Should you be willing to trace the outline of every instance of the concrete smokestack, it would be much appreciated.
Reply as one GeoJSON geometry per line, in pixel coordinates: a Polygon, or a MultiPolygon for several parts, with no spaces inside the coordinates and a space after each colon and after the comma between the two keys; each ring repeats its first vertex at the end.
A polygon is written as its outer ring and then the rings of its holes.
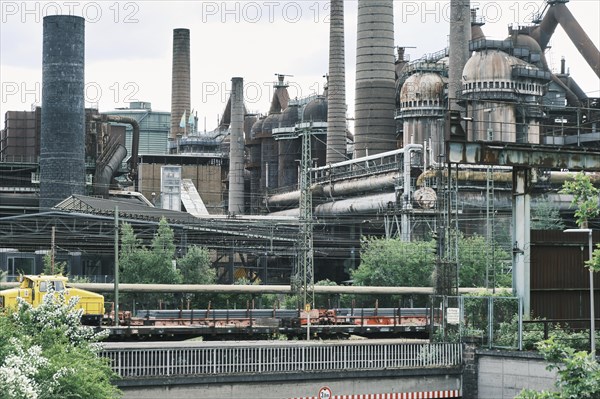
{"type": "Polygon", "coordinates": [[[331,0],[330,5],[330,36],[329,59],[328,104],[328,111],[327,120],[328,124],[327,135],[327,148],[326,163],[336,163],[346,160],[346,103],[345,80],[345,58],[344,35],[344,9],[343,0],[331,0]]]}
{"type": "Polygon", "coordinates": [[[41,115],[40,185],[40,209],[50,208],[71,195],[85,193],[85,108],[84,97],[85,21],[82,17],[57,15],[44,17],[43,22],[42,106],[41,115]]]}
{"type": "Polygon", "coordinates": [[[173,52],[172,75],[171,123],[171,139],[176,140],[178,135],[185,135],[185,128],[180,128],[180,122],[183,114],[186,112],[186,125],[189,115],[191,106],[190,93],[190,29],[173,29],[173,52]]]}
{"type": "Polygon", "coordinates": [[[449,76],[448,87],[449,109],[453,111],[459,111],[463,109],[457,104],[459,92],[462,86],[462,77],[464,67],[469,57],[469,41],[471,38],[471,13],[469,0],[451,0],[450,4],[451,20],[450,18],[449,57],[449,76]]]}
{"type": "Polygon", "coordinates": [[[358,9],[357,54],[355,109],[355,158],[385,152],[396,148],[394,115],[395,111],[395,77],[393,0],[358,0],[358,9]]]}
{"type": "Polygon", "coordinates": [[[244,139],[243,135],[244,123],[243,81],[240,76],[232,78],[231,105],[230,139],[229,190],[229,196],[228,209],[230,214],[244,214],[244,180],[243,176],[244,168],[244,139]]]}

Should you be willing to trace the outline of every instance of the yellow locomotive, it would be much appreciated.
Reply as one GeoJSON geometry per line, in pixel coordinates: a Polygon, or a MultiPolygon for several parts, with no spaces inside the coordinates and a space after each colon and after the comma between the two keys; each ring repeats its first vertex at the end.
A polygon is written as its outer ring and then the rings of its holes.
{"type": "Polygon", "coordinates": [[[19,287],[12,288],[0,291],[0,308],[17,309],[17,298],[21,298],[33,306],[38,306],[48,291],[49,287],[53,287],[55,292],[64,292],[65,300],[68,301],[73,297],[79,297],[79,301],[75,308],[83,310],[82,323],[90,325],[100,325],[104,316],[104,298],[102,295],[85,290],[71,287],[68,286],[68,278],[60,275],[26,275],[21,277],[19,287]]]}

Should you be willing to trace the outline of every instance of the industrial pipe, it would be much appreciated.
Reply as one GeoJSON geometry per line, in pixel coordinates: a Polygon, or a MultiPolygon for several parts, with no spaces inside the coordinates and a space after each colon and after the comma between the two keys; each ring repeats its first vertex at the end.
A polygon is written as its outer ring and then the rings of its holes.
{"type": "MultiPolygon", "coordinates": [[[[344,196],[359,192],[378,191],[393,187],[398,184],[399,175],[400,171],[396,171],[376,176],[370,176],[336,182],[320,183],[315,184],[311,189],[313,196],[318,197],[325,196],[331,198],[337,195],[344,196]]],[[[403,154],[404,160],[405,175],[409,170],[412,153],[421,151],[424,146],[417,144],[410,144],[401,149],[341,162],[313,169],[311,171],[321,176],[329,174],[337,168],[355,165],[359,166],[363,163],[367,164],[371,161],[375,162],[379,159],[397,154],[403,154]]],[[[299,203],[300,191],[295,191],[273,195],[267,199],[267,207],[273,207],[295,205],[299,203]]],[[[406,179],[407,176],[402,176],[406,179]]]]}
{"type": "MultiPolygon", "coordinates": [[[[295,292],[290,285],[219,285],[215,284],[205,285],[197,285],[185,284],[181,285],[159,284],[119,284],[119,292],[142,293],[202,293],[257,294],[294,294],[295,292]]],[[[314,286],[315,294],[349,294],[372,295],[433,294],[433,287],[394,287],[350,286],[314,286]]],[[[114,291],[114,284],[96,283],[68,283],[70,287],[82,289],[94,292],[110,293],[114,291]]],[[[486,288],[459,288],[459,293],[476,293],[487,292],[486,288]]],[[[0,289],[17,287],[18,283],[11,283],[1,282],[0,289]]]]}
{"type": "Polygon", "coordinates": [[[106,115],[91,115],[90,119],[95,121],[128,124],[132,126],[133,133],[132,136],[131,152],[132,152],[129,163],[130,163],[130,171],[129,176],[134,184],[134,191],[137,191],[138,187],[137,177],[139,142],[140,133],[139,124],[137,120],[131,117],[111,115],[106,115]]]}
{"type": "MultiPolygon", "coordinates": [[[[389,173],[373,177],[365,177],[357,179],[345,180],[335,183],[329,183],[318,185],[314,185],[311,190],[314,197],[327,197],[332,199],[336,196],[343,196],[359,192],[380,191],[384,189],[393,187],[399,177],[399,172],[391,172],[389,173]]],[[[295,205],[299,203],[300,192],[297,190],[291,192],[274,195],[267,199],[267,207],[273,207],[295,205]]]]}
{"type": "MultiPolygon", "coordinates": [[[[458,181],[487,181],[487,171],[478,171],[466,169],[461,169],[458,173],[458,181]]],[[[566,172],[550,171],[548,179],[551,183],[557,184],[561,184],[568,180],[574,179],[578,172],[566,172]]],[[[494,182],[512,183],[512,170],[503,169],[499,171],[497,166],[494,170],[494,182]]],[[[438,172],[435,170],[428,170],[419,175],[416,181],[416,187],[423,187],[426,178],[435,178],[438,172]]],[[[593,185],[600,185],[600,173],[589,173],[588,175],[593,185]]],[[[445,174],[448,172],[442,169],[441,173],[445,174]]]]}
{"type": "Polygon", "coordinates": [[[558,75],[558,78],[562,80],[569,89],[570,90],[576,95],[579,100],[584,101],[588,99],[587,95],[575,81],[571,76],[565,75],[558,75]]]}
{"type": "Polygon", "coordinates": [[[112,179],[118,170],[121,163],[125,158],[127,154],[127,151],[125,147],[119,143],[115,142],[105,151],[106,157],[109,157],[108,161],[104,162],[100,162],[101,168],[97,168],[94,179],[94,193],[108,199],[109,190],[112,179]]]}
{"type": "Polygon", "coordinates": [[[569,10],[564,3],[555,2],[551,5],[547,13],[540,24],[530,35],[540,44],[542,51],[546,49],[549,41],[557,25],[560,24],[580,53],[598,77],[600,78],[600,53],[588,36],[569,10]]]}
{"type": "Polygon", "coordinates": [[[560,78],[556,75],[552,73],[551,76],[551,80],[561,87],[565,92],[565,97],[569,106],[578,108],[582,106],[581,102],[578,97],[560,78]]]}

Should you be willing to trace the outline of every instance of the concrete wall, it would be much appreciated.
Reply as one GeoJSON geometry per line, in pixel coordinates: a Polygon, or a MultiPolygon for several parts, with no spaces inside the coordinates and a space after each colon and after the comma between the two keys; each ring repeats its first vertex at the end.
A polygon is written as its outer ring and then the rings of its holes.
{"type": "Polygon", "coordinates": [[[544,368],[548,365],[539,354],[526,352],[509,352],[485,351],[477,350],[478,374],[478,399],[494,399],[513,398],[525,388],[537,390],[555,391],[554,383],[556,379],[556,371],[550,372],[544,368]]]}
{"type": "Polygon", "coordinates": [[[215,376],[211,381],[189,378],[155,380],[154,383],[165,384],[153,386],[151,381],[138,380],[117,382],[124,393],[123,398],[128,399],[198,398],[209,399],[238,398],[285,399],[303,397],[317,397],[320,389],[325,386],[329,387],[334,395],[368,394],[410,392],[441,390],[455,390],[460,388],[460,369],[426,369],[424,370],[385,370],[374,373],[356,371],[344,373],[317,373],[251,376],[228,378],[215,376]]]}

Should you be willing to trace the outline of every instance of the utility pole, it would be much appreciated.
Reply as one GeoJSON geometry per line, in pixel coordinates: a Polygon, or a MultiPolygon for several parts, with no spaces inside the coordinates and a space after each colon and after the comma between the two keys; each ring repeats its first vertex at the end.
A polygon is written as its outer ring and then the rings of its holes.
{"type": "Polygon", "coordinates": [[[115,223],[114,230],[115,228],[114,239],[114,294],[115,298],[114,311],[115,316],[114,323],[115,326],[119,326],[119,229],[119,219],[118,206],[115,206],[114,225],[115,223]]]}
{"type": "Polygon", "coordinates": [[[452,164],[444,161],[445,155],[440,155],[440,159],[437,165],[436,182],[438,195],[436,224],[437,228],[435,236],[437,238],[436,247],[436,274],[435,291],[437,295],[450,296],[456,296],[458,293],[458,264],[457,247],[458,243],[457,228],[457,216],[458,210],[453,207],[457,204],[457,179],[453,186],[452,169],[452,164]],[[444,162],[446,165],[445,172],[443,167],[444,162]]]}
{"type": "Polygon", "coordinates": [[[51,255],[50,259],[51,267],[51,274],[54,275],[55,255],[55,226],[52,226],[51,233],[51,255]]]}
{"type": "Polygon", "coordinates": [[[310,311],[314,305],[314,261],[313,256],[312,195],[311,191],[312,179],[310,171],[311,167],[311,127],[301,130],[302,149],[300,183],[299,230],[300,254],[297,265],[299,265],[293,278],[296,286],[296,291],[302,299],[308,322],[307,337],[309,337],[310,321],[310,311]]]}

